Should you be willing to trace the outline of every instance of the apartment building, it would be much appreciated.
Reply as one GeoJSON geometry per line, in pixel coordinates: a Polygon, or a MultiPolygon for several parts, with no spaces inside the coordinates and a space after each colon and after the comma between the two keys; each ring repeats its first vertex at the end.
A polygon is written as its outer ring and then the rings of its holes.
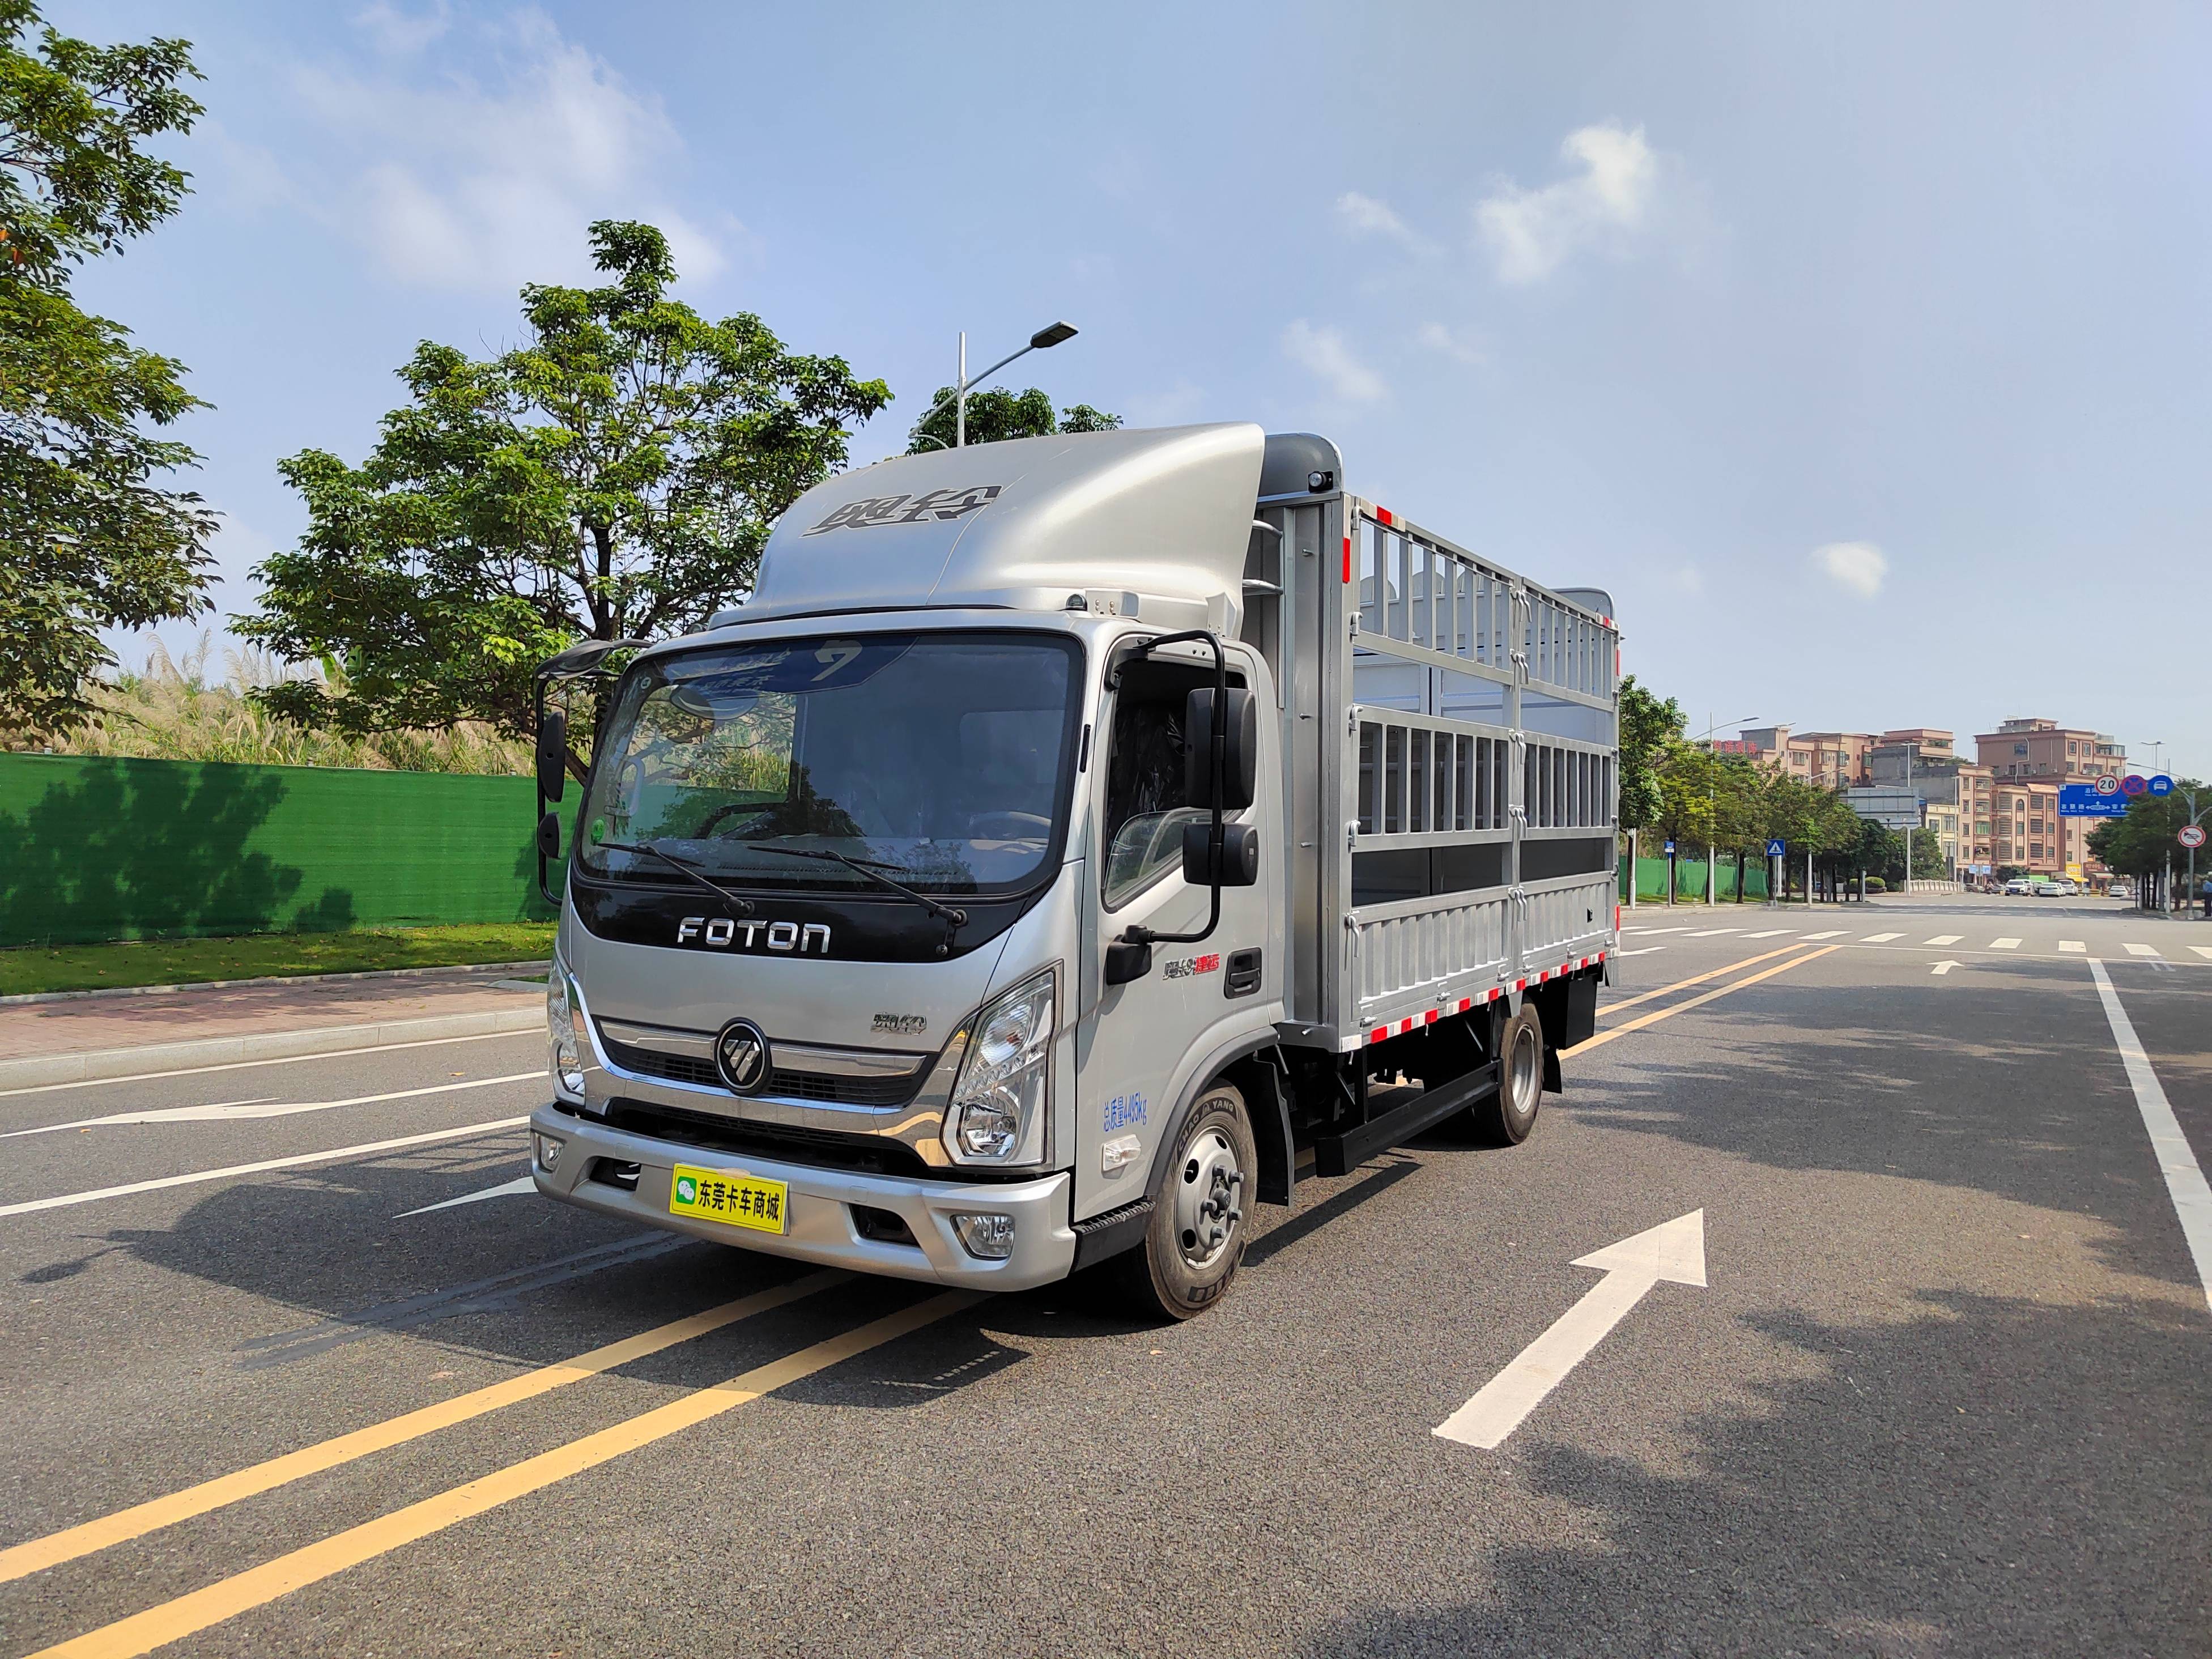
{"type": "Polygon", "coordinates": [[[1741,754],[1803,781],[1832,789],[1842,789],[1870,782],[1867,769],[1867,754],[1879,740],[1874,734],[1837,732],[1795,732],[1789,725],[1741,729],[1738,739],[1715,744],[1717,751],[1741,754]]]}
{"type": "Polygon", "coordinates": [[[2057,809],[2061,787],[2087,782],[2106,772],[2124,774],[2129,769],[2124,745],[2109,735],[2082,728],[2068,728],[2045,719],[2027,718],[2002,720],[1996,732],[1976,735],[1978,769],[1988,773],[1989,812],[1975,814],[1977,853],[1972,862],[2021,866],[2036,873],[2067,873],[2070,869],[2094,878],[2106,871],[2090,854],[2087,840],[2098,820],[2061,817],[2057,809]],[[1983,824],[1989,826],[1987,841],[1980,840],[1983,824]]]}

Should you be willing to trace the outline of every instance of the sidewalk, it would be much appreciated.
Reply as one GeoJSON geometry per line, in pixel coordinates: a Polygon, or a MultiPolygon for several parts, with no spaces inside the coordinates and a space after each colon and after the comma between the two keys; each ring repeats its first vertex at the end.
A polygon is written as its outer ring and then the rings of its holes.
{"type": "Polygon", "coordinates": [[[350,976],[336,983],[309,979],[207,988],[149,996],[100,996],[0,1006],[0,1091],[262,1059],[284,1058],[415,1041],[542,1029],[544,1018],[543,988],[518,980],[488,981],[483,974],[458,969],[420,971],[387,978],[350,976]]]}

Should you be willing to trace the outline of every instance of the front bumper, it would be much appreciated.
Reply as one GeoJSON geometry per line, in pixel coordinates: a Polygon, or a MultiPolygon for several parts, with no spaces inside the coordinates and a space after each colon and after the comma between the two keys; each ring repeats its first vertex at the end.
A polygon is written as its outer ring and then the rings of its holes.
{"type": "Polygon", "coordinates": [[[1011,1184],[907,1180],[833,1170],[685,1146],[623,1131],[546,1104],[532,1115],[532,1129],[564,1143],[556,1172],[550,1175],[532,1162],[539,1192],[587,1209],[716,1243],[860,1272],[986,1291],[1018,1291],[1064,1279],[1073,1268],[1077,1237],[1071,1225],[1071,1177],[1066,1171],[1011,1184]],[[786,1182],[789,1190],[788,1231],[779,1236],[669,1213],[673,1166],[678,1162],[786,1182]],[[994,1212],[1016,1218],[1013,1253],[1005,1261],[979,1261],[962,1248],[950,1218],[955,1212],[994,1212]],[[852,1211],[856,1205],[896,1213],[916,1240],[913,1245],[865,1237],[852,1211]],[[600,1159],[639,1166],[635,1190],[593,1179],[600,1159]]]}

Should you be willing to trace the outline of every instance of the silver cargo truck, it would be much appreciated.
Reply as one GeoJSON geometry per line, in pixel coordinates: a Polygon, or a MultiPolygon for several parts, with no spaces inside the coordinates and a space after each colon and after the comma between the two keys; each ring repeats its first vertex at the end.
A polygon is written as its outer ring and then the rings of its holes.
{"type": "MultiPolygon", "coordinates": [[[[1302,1176],[1342,1175],[1382,1149],[1439,1125],[1508,1146],[1529,1133],[1563,1050],[1588,1037],[1616,934],[1617,635],[1602,592],[1546,589],[1343,489],[1340,458],[1326,440],[1222,424],[1040,438],[899,458],[836,477],[801,497],[768,541],[755,592],[697,635],[642,647],[615,677],[589,643],[541,670],[542,688],[597,675],[593,757],[569,833],[541,801],[541,875],[562,910],[549,1001],[554,1099],[532,1117],[535,1181],[550,1197],[652,1225],[814,1262],[977,1289],[1025,1289],[1101,1263],[1146,1305],[1186,1318],[1220,1297],[1241,1261],[1255,1201],[1287,1206],[1302,1176]]],[[[566,728],[557,707],[541,721],[540,794],[560,800],[566,728]]]]}

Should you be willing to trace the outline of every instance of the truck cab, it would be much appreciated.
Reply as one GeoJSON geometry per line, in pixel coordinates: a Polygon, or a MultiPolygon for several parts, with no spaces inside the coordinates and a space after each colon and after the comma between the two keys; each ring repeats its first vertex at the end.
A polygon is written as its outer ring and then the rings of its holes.
{"type": "Polygon", "coordinates": [[[719,1242],[893,1276],[995,1290],[1022,1290],[1099,1263],[1142,1304],[1173,1318],[1201,1312],[1232,1280],[1256,1202],[1291,1203],[1300,1175],[1332,1172],[1447,1116],[1517,1141],[1590,1008],[1613,937],[1611,618],[1558,595],[1540,623],[1526,587],[1344,494],[1324,441],[1214,425],[1027,440],[896,459],[833,478],[801,498],[772,534],[754,593],[701,634],[642,648],[601,692],[588,779],[572,817],[540,824],[562,910],[548,1001],[553,1099],[532,1118],[536,1184],[552,1198],[719,1242]],[[1582,678],[1540,744],[1526,732],[1528,646],[1582,678]]]}

